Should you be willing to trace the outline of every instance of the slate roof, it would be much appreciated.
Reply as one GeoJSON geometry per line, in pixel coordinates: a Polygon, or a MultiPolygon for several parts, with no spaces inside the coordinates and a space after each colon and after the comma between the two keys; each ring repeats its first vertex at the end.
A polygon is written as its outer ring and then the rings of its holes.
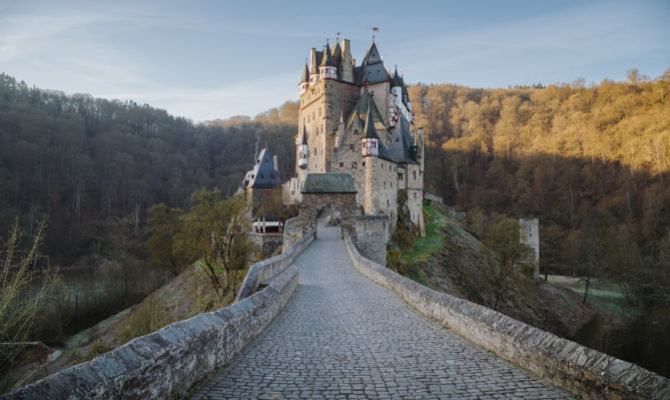
{"type": "Polygon", "coordinates": [[[335,67],[337,66],[335,62],[333,60],[330,49],[329,44],[328,45],[327,43],[325,52],[323,54],[322,60],[320,64],[320,66],[331,66],[335,67]]]}
{"type": "Polygon", "coordinates": [[[382,59],[375,43],[373,42],[367,52],[360,66],[357,70],[357,81],[362,83],[367,79],[368,83],[373,84],[390,80],[388,73],[384,67],[382,59]]]}
{"type": "Polygon", "coordinates": [[[303,145],[307,145],[307,135],[306,128],[307,127],[303,126],[303,131],[301,137],[300,144],[303,145]]]}
{"type": "Polygon", "coordinates": [[[353,180],[351,175],[347,173],[309,173],[306,177],[301,190],[301,193],[305,194],[312,193],[356,193],[357,191],[354,185],[353,180]]]}
{"type": "Polygon", "coordinates": [[[399,123],[394,130],[391,140],[390,151],[393,156],[398,163],[418,164],[415,153],[413,141],[410,134],[409,122],[401,114],[400,116],[399,123]]]}
{"type": "Polygon", "coordinates": [[[372,107],[375,107],[374,101],[368,101],[368,109],[366,115],[364,130],[365,138],[370,138],[377,139],[378,143],[378,156],[383,159],[394,162],[397,162],[390,151],[386,147],[380,139],[377,133],[372,115],[372,107]]]}
{"type": "Polygon", "coordinates": [[[248,171],[241,185],[244,188],[274,188],[280,185],[279,177],[274,165],[270,157],[269,151],[267,149],[263,149],[260,153],[255,165],[251,171],[248,171]]]}
{"type": "Polygon", "coordinates": [[[301,79],[300,83],[307,82],[309,81],[309,70],[307,64],[308,63],[305,63],[305,67],[301,79]]]}

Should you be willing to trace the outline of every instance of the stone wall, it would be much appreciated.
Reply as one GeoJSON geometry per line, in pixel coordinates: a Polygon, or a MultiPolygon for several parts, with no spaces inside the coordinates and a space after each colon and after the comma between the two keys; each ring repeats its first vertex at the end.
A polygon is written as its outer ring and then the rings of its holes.
{"type": "Polygon", "coordinates": [[[260,284],[272,278],[286,269],[301,252],[313,241],[315,237],[314,233],[310,233],[281,254],[261,261],[256,263],[251,266],[244,279],[237,297],[235,301],[240,301],[256,293],[260,284]]]}
{"type": "Polygon", "coordinates": [[[388,216],[381,215],[377,216],[356,216],[356,246],[361,255],[381,265],[386,265],[386,246],[389,240],[390,224],[388,216]]]}
{"type": "Polygon", "coordinates": [[[249,239],[257,245],[265,254],[269,255],[274,253],[277,249],[282,247],[283,241],[283,233],[264,233],[249,232],[248,235],[249,239]]]}
{"type": "Polygon", "coordinates": [[[298,216],[287,219],[284,225],[283,235],[282,252],[285,252],[298,241],[303,238],[303,232],[302,219],[298,216]]]}
{"type": "Polygon", "coordinates": [[[303,232],[316,232],[316,227],[318,214],[326,207],[332,207],[340,212],[343,230],[355,236],[355,193],[303,193],[303,200],[300,205],[299,218],[301,219],[300,223],[303,228],[303,232]]]}
{"type": "Polygon", "coordinates": [[[19,399],[69,399],[116,399],[120,398],[149,399],[182,398],[196,384],[209,376],[228,363],[264,329],[285,306],[298,285],[298,268],[290,266],[274,278],[269,286],[251,296],[228,307],[169,325],[159,331],[136,339],[118,348],[89,361],[64,370],[11,393],[0,395],[0,400],[19,399]]]}
{"type": "Polygon", "coordinates": [[[432,318],[473,342],[488,349],[584,399],[670,399],[670,380],[628,362],[620,360],[520,322],[495,311],[465,300],[427,288],[361,256],[349,236],[345,235],[347,250],[354,266],[359,272],[373,281],[392,290],[420,312],[432,318]]]}

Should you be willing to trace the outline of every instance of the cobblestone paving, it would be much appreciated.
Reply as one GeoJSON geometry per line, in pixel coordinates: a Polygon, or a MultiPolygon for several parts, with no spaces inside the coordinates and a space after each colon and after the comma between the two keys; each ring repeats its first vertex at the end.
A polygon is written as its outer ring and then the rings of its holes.
{"type": "Polygon", "coordinates": [[[266,330],[231,363],[196,392],[191,399],[510,399],[568,399],[572,397],[564,391],[472,344],[413,310],[392,292],[368,280],[353,269],[335,227],[327,229],[295,262],[300,271],[300,284],[294,296],[285,309],[266,330]]]}

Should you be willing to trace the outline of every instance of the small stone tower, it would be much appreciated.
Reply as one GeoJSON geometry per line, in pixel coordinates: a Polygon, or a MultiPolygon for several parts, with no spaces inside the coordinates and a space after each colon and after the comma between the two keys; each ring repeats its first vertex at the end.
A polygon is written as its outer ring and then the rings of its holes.
{"type": "Polygon", "coordinates": [[[534,265],[534,276],[539,276],[539,253],[540,249],[539,238],[539,220],[536,218],[519,218],[520,238],[520,242],[530,247],[532,252],[529,262],[534,265]]]}

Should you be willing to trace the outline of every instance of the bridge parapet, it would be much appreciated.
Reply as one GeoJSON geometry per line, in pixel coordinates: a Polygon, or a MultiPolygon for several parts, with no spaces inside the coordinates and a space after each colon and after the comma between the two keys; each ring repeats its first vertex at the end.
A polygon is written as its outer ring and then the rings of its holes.
{"type": "Polygon", "coordinates": [[[281,254],[258,262],[252,265],[246,275],[236,299],[236,302],[248,297],[257,291],[261,283],[269,280],[287,268],[293,261],[315,238],[314,232],[308,234],[281,254]]]}
{"type": "Polygon", "coordinates": [[[360,255],[351,238],[345,234],[346,247],[354,267],[363,275],[375,282],[392,290],[419,311],[445,325],[467,339],[494,352],[498,355],[519,365],[563,388],[586,399],[670,399],[670,380],[628,362],[623,361],[523,323],[490,309],[445,293],[438,292],[402,276],[360,255]]]}
{"type": "Polygon", "coordinates": [[[134,398],[150,399],[181,398],[195,385],[229,362],[267,326],[285,306],[298,286],[298,269],[290,264],[314,239],[314,234],[309,234],[281,255],[257,263],[252,266],[243,283],[246,295],[242,296],[242,289],[235,303],[217,311],[206,313],[168,325],[156,332],[135,339],[118,348],[89,361],[61,371],[10,393],[0,395],[0,400],[31,399],[89,399],[134,398]],[[266,281],[270,283],[264,290],[256,291],[260,283],[266,281]]]}

